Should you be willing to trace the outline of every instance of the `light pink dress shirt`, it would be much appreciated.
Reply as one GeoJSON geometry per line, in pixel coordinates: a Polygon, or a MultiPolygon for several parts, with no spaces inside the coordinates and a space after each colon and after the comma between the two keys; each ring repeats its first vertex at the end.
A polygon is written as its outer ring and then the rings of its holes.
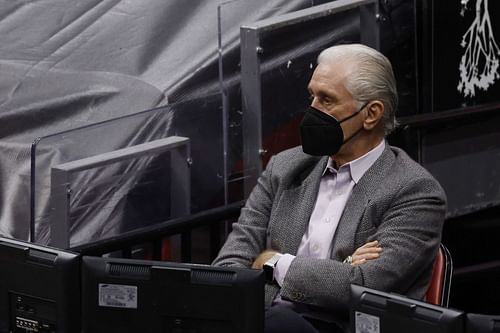
{"type": "MultiPolygon", "coordinates": [[[[308,228],[303,236],[297,252],[297,256],[325,259],[330,257],[332,249],[333,238],[345,206],[353,188],[365,173],[381,155],[385,147],[385,142],[383,139],[382,142],[369,152],[355,160],[343,165],[337,171],[334,167],[334,163],[330,157],[321,179],[317,199],[308,226],[308,228]]],[[[295,256],[290,254],[284,254],[278,261],[274,273],[277,282],[281,287],[286,274],[295,256]]]]}

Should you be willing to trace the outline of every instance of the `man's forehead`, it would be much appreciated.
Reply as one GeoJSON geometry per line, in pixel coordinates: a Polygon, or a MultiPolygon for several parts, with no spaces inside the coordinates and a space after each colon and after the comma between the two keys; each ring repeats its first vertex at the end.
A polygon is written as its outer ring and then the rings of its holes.
{"type": "Polygon", "coordinates": [[[352,61],[327,61],[325,62],[321,62],[316,68],[313,74],[312,79],[328,79],[338,81],[342,81],[351,75],[353,68],[352,61]]]}

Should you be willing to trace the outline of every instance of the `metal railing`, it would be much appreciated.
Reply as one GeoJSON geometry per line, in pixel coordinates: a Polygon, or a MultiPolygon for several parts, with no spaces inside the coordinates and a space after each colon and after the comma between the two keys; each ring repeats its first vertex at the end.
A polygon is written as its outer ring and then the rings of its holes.
{"type": "Polygon", "coordinates": [[[179,234],[181,235],[181,258],[182,262],[191,262],[192,249],[191,242],[192,231],[194,228],[208,226],[210,227],[210,244],[208,244],[211,259],[215,258],[221,245],[220,228],[222,223],[228,223],[229,221],[237,219],[244,202],[242,201],[212,209],[188,216],[175,219],[143,228],[124,233],[118,236],[101,240],[70,248],[70,250],[81,253],[83,255],[99,256],[120,251],[123,257],[131,257],[133,248],[138,246],[142,247],[146,244],[150,244],[152,249],[151,256],[147,259],[158,260],[162,260],[162,248],[167,237],[179,234]]]}

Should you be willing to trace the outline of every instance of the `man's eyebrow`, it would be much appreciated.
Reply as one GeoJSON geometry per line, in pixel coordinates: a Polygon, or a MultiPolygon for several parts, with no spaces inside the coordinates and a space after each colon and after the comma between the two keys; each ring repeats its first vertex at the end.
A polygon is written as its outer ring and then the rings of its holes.
{"type": "Polygon", "coordinates": [[[323,88],[320,88],[313,92],[313,88],[312,90],[311,86],[308,86],[308,91],[311,95],[320,96],[329,96],[330,98],[334,97],[329,95],[328,91],[323,90],[323,88]]]}

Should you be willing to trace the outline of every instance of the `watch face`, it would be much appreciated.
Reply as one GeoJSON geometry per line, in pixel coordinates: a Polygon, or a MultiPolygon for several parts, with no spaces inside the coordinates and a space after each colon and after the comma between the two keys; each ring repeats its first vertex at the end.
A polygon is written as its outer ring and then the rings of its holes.
{"type": "Polygon", "coordinates": [[[266,281],[269,282],[273,282],[274,280],[274,265],[271,265],[267,263],[266,262],[263,266],[264,273],[266,281]]]}

